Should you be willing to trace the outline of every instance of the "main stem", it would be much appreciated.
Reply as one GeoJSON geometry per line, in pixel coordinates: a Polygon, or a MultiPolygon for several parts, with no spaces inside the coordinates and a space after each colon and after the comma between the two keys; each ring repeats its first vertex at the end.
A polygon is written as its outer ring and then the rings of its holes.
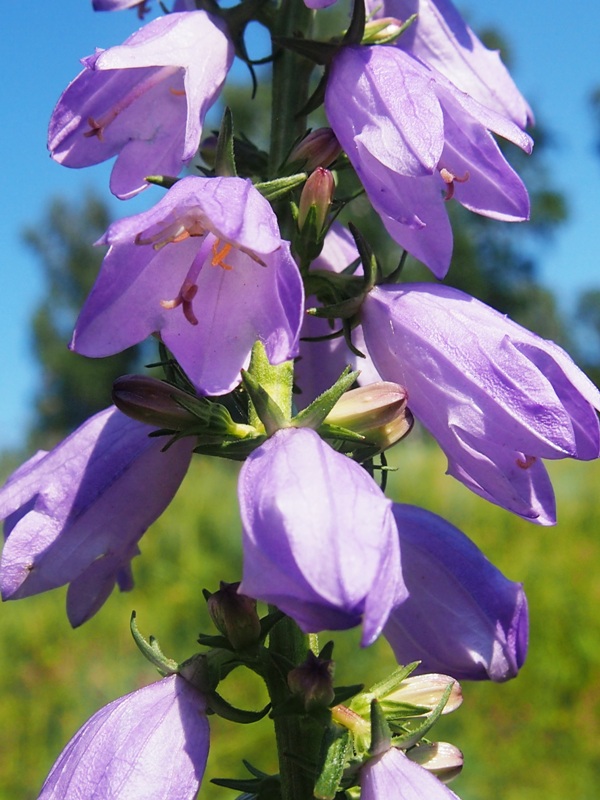
{"type": "MultiPolygon", "coordinates": [[[[274,177],[296,139],[306,131],[306,116],[298,114],[307,103],[310,77],[313,65],[305,59],[283,48],[278,52],[273,64],[270,157],[270,176],[274,177]]],[[[320,745],[320,731],[313,721],[296,715],[275,715],[274,722],[280,773],[282,800],[309,800],[313,798],[314,778],[306,766],[314,760],[320,745]]],[[[286,617],[276,625],[270,633],[269,649],[294,667],[303,662],[309,649],[308,637],[303,634],[293,620],[286,617]]],[[[291,38],[299,30],[306,36],[310,35],[314,13],[307,8],[302,0],[282,0],[272,28],[273,37],[291,38]]],[[[274,710],[289,697],[289,690],[282,672],[273,674],[268,686],[274,710]]],[[[279,218],[282,229],[291,222],[284,209],[280,208],[279,218]]]]}

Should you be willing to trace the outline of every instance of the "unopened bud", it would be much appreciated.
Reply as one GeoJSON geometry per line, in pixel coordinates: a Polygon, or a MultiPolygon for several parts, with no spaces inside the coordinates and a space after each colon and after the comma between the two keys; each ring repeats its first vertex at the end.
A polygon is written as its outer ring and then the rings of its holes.
{"type": "Polygon", "coordinates": [[[311,173],[319,167],[329,167],[335,160],[341,152],[341,147],[332,129],[328,127],[320,127],[306,135],[292,150],[288,159],[289,164],[296,164],[307,172],[311,173]]]}
{"type": "Polygon", "coordinates": [[[413,676],[404,679],[398,688],[381,698],[382,703],[391,701],[395,703],[404,703],[426,708],[428,713],[437,707],[448,687],[453,685],[442,714],[448,714],[455,710],[461,705],[463,698],[460,684],[451,676],[433,673],[413,676]]]}
{"type": "Polygon", "coordinates": [[[390,382],[376,382],[344,393],[327,416],[324,422],[346,428],[365,436],[367,440],[384,450],[398,441],[410,431],[414,421],[411,413],[407,407],[407,393],[403,386],[390,382]]]}
{"type": "Polygon", "coordinates": [[[309,652],[305,662],[290,671],[287,678],[289,688],[293,693],[302,697],[306,710],[319,707],[327,708],[334,699],[333,678],[334,661],[322,659],[309,652]]]}
{"type": "Polygon", "coordinates": [[[260,619],[256,610],[256,600],[242,594],[238,593],[239,582],[229,584],[221,581],[220,589],[209,597],[207,603],[209,613],[216,627],[228,640],[235,650],[243,650],[255,644],[259,641],[261,633],[260,619]]]}
{"type": "Polygon", "coordinates": [[[398,38],[415,19],[417,15],[414,15],[405,22],[393,17],[385,17],[369,20],[365,25],[364,34],[362,40],[362,45],[380,45],[392,43],[398,39],[398,38]]]}
{"type": "Polygon", "coordinates": [[[300,197],[298,219],[298,227],[301,232],[307,220],[310,210],[314,208],[314,223],[317,236],[321,235],[331,203],[335,189],[335,184],[332,172],[319,166],[309,177],[304,186],[300,197]]]}
{"type": "Polygon", "coordinates": [[[200,145],[200,155],[204,162],[211,168],[215,166],[216,162],[218,139],[216,135],[212,134],[203,139],[200,145]]]}
{"type": "Polygon", "coordinates": [[[114,381],[112,393],[113,401],[119,410],[128,416],[138,421],[161,428],[172,430],[182,430],[197,421],[195,416],[183,406],[194,402],[196,397],[166,382],[148,376],[136,375],[125,375],[114,381]]]}
{"type": "Polygon", "coordinates": [[[408,750],[406,754],[410,759],[434,774],[440,780],[445,783],[451,781],[461,772],[464,760],[461,751],[452,744],[444,742],[436,742],[438,743],[421,744],[408,750]]]}

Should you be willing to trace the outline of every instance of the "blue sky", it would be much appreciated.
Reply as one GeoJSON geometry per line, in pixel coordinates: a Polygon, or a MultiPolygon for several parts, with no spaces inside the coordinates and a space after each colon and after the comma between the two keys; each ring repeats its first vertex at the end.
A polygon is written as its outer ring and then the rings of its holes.
{"type": "MultiPolygon", "coordinates": [[[[0,97],[2,112],[3,199],[0,217],[2,252],[0,259],[0,332],[3,360],[3,379],[0,397],[0,449],[21,444],[37,379],[31,353],[28,327],[32,313],[43,293],[38,262],[21,242],[20,231],[41,219],[50,197],[60,194],[73,201],[86,186],[97,188],[109,201],[108,182],[110,164],[86,170],[69,170],[51,162],[46,150],[46,133],[49,116],[61,92],[79,70],[79,58],[92,52],[96,46],[106,47],[122,42],[138,25],[135,14],[127,12],[97,14],[91,10],[91,0],[63,0],[59,2],[9,3],[3,9],[0,97]]],[[[594,152],[594,128],[589,106],[590,93],[600,82],[600,3],[578,3],[576,12],[559,0],[468,0],[459,4],[476,30],[492,26],[503,34],[512,47],[514,77],[537,114],[552,131],[556,143],[551,161],[553,185],[566,192],[571,208],[571,221],[542,252],[540,278],[557,293],[567,308],[580,290],[600,286],[600,160],[594,152]]],[[[115,215],[130,215],[140,207],[111,200],[115,215]]]]}

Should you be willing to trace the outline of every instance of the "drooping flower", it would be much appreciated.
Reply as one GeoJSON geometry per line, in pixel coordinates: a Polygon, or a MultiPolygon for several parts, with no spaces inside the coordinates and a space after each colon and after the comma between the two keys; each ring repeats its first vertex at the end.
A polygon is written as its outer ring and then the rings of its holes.
{"type": "Polygon", "coordinates": [[[301,279],[287,242],[281,239],[275,214],[269,204],[249,181],[236,178],[213,178],[187,177],[175,184],[152,210],[113,223],[99,243],[110,245],[98,279],[78,319],[71,346],[77,352],[87,356],[99,357],[114,354],[158,331],[201,394],[224,394],[240,382],[240,369],[247,366],[253,344],[261,339],[271,363],[278,364],[296,355],[303,310],[303,291],[301,279]]]}
{"type": "Polygon", "coordinates": [[[197,153],[205,114],[218,97],[234,57],[233,46],[215,19],[203,11],[185,11],[167,15],[151,21],[127,39],[123,45],[99,51],[83,60],[84,69],[63,93],[53,113],[49,127],[48,146],[53,158],[67,167],[85,167],[118,156],[112,171],[110,185],[111,191],[123,200],[148,187],[145,177],[157,174],[176,175],[197,153]]]}
{"type": "Polygon", "coordinates": [[[360,773],[361,800],[425,800],[458,800],[457,796],[426,769],[408,758],[401,750],[391,747],[382,754],[368,760],[363,766],[360,773]]]}
{"type": "Polygon", "coordinates": [[[172,675],[110,703],[91,717],[69,742],[54,765],[42,788],[39,800],[78,800],[85,798],[163,800],[168,797],[180,800],[192,800],[196,797],[205,769],[209,748],[209,731],[204,697],[180,675],[172,675]]]}
{"type": "Polygon", "coordinates": [[[95,415],[49,453],[39,452],[15,472],[0,491],[0,519],[5,519],[5,541],[0,568],[0,587],[3,600],[23,598],[70,583],[67,598],[67,613],[72,626],[78,626],[95,614],[117,584],[122,591],[132,587],[130,562],[139,552],[137,543],[149,526],[164,510],[172,499],[188,468],[193,444],[188,440],[180,440],[163,453],[164,439],[147,437],[153,429],[130,419],[112,407],[95,415]]]}
{"type": "Polygon", "coordinates": [[[415,56],[426,64],[434,68],[452,82],[457,88],[466,93],[483,105],[510,119],[523,129],[534,120],[532,112],[501,60],[499,52],[487,49],[466,23],[450,0],[366,0],[367,12],[374,12],[374,17],[394,17],[404,21],[417,13],[416,19],[398,39],[396,46],[415,56]]]}
{"type": "Polygon", "coordinates": [[[393,511],[399,532],[403,566],[408,597],[391,612],[384,632],[400,664],[420,660],[416,673],[443,672],[457,679],[504,681],[515,677],[525,660],[528,641],[528,618],[526,597],[521,584],[510,581],[490,562],[468,537],[441,517],[415,506],[394,503],[393,511]]]}
{"type": "Polygon", "coordinates": [[[361,310],[362,326],[368,351],[381,377],[407,387],[409,408],[437,440],[448,457],[448,472],[482,497],[539,524],[553,524],[556,516],[551,482],[540,458],[593,460],[600,455],[600,429],[595,408],[600,410],[600,393],[559,346],[539,337],[479,301],[451,287],[429,284],[407,284],[375,287],[366,298],[361,310]]]}
{"type": "Polygon", "coordinates": [[[401,572],[398,536],[389,501],[361,466],[330,448],[314,431],[307,429],[284,429],[276,433],[252,453],[241,469],[238,492],[243,526],[244,569],[240,592],[275,605],[294,619],[306,633],[329,629],[347,629],[363,622],[363,644],[371,644],[380,632],[391,610],[405,595],[401,572]]]}
{"type": "Polygon", "coordinates": [[[470,210],[499,220],[518,221],[529,217],[529,199],[523,183],[504,158],[490,131],[499,134],[529,152],[532,146],[530,137],[510,120],[487,108],[459,90],[441,74],[396,47],[384,46],[360,47],[342,47],[333,60],[326,89],[325,106],[330,124],[357,173],[373,206],[393,239],[429,267],[437,277],[443,277],[448,270],[452,251],[452,233],[444,201],[453,197],[470,210]]]}

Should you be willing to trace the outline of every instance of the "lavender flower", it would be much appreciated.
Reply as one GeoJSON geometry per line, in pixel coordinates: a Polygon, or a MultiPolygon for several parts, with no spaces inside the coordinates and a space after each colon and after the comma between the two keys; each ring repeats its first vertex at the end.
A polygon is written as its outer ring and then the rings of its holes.
{"type": "Polygon", "coordinates": [[[349,628],[363,622],[363,645],[371,644],[380,632],[392,608],[406,596],[401,574],[398,535],[391,511],[391,503],[361,466],[328,447],[313,430],[305,429],[285,429],[277,432],[251,455],[241,469],[238,493],[243,526],[244,572],[239,592],[276,605],[294,619],[305,632],[349,628]]]}
{"type": "Polygon", "coordinates": [[[409,408],[438,441],[448,458],[448,472],[485,499],[541,524],[555,524],[554,496],[549,478],[540,458],[593,460],[600,455],[600,429],[595,409],[600,409],[600,393],[560,347],[533,334],[486,305],[453,288],[429,284],[408,284],[378,287],[370,292],[362,307],[362,325],[369,354],[382,378],[407,387],[409,408]]]}
{"type": "Polygon", "coordinates": [[[67,612],[72,626],[78,626],[95,614],[117,583],[122,591],[132,587],[130,561],[139,552],[137,543],[150,524],[162,513],[173,497],[188,468],[192,446],[189,440],[181,440],[163,453],[164,439],[148,438],[152,428],[131,420],[112,407],[92,417],[50,453],[40,452],[18,469],[0,491],[0,518],[5,520],[5,542],[0,567],[0,589],[4,600],[24,598],[68,583],[67,612]]]}
{"type": "Polygon", "coordinates": [[[390,747],[386,752],[371,759],[362,767],[360,776],[361,800],[438,800],[458,800],[457,796],[426,769],[411,760],[400,750],[390,747]]]}
{"type": "Polygon", "coordinates": [[[516,221],[529,218],[529,200],[523,183],[505,160],[489,130],[503,136],[529,152],[532,146],[530,138],[513,122],[480,104],[462,92],[440,74],[398,48],[385,46],[361,47],[349,46],[341,49],[332,62],[325,98],[325,107],[330,124],[361,180],[369,198],[393,239],[428,266],[437,277],[443,277],[448,270],[452,251],[452,233],[443,198],[453,197],[470,210],[499,220],[516,221]]]}
{"type": "Polygon", "coordinates": [[[97,281],[78,319],[71,346],[77,353],[97,357],[117,353],[157,331],[202,394],[225,394],[240,382],[240,369],[248,364],[252,346],[260,338],[272,363],[277,364],[296,355],[303,308],[303,289],[298,269],[290,254],[289,244],[281,239],[274,210],[249,181],[236,178],[214,178],[186,177],[174,185],[156,206],[146,212],[113,223],[99,243],[111,245],[97,281]]]}
{"type": "Polygon", "coordinates": [[[175,797],[179,800],[192,800],[196,797],[205,769],[209,747],[209,731],[204,697],[179,675],[172,675],[110,703],[90,718],[67,745],[53,767],[42,788],[39,800],[79,800],[83,798],[143,798],[147,800],[161,800],[175,797]]]}
{"type": "Polygon", "coordinates": [[[443,672],[457,679],[504,681],[515,677],[525,660],[528,638],[527,602],[522,586],[507,579],[462,532],[440,517],[426,510],[408,505],[394,504],[393,511],[399,532],[405,582],[409,593],[406,600],[392,610],[384,631],[399,663],[421,661],[416,673],[443,672]]]}
{"type": "Polygon", "coordinates": [[[53,158],[66,166],[79,168],[99,163],[118,155],[111,174],[110,189],[120,199],[129,198],[147,187],[146,176],[154,174],[177,175],[197,152],[205,114],[218,97],[233,59],[233,47],[217,22],[203,10],[170,14],[153,20],[127,39],[123,45],[97,52],[83,60],[84,69],[63,93],[53,113],[49,127],[48,146],[53,158]]]}
{"type": "Polygon", "coordinates": [[[531,109],[515,85],[508,71],[502,62],[498,51],[492,51],[485,47],[465,22],[450,0],[366,0],[367,11],[373,11],[375,17],[395,17],[404,21],[414,14],[418,16],[397,41],[397,46],[434,68],[448,79],[458,88],[486,107],[510,119],[523,129],[534,120],[531,109]]]}

